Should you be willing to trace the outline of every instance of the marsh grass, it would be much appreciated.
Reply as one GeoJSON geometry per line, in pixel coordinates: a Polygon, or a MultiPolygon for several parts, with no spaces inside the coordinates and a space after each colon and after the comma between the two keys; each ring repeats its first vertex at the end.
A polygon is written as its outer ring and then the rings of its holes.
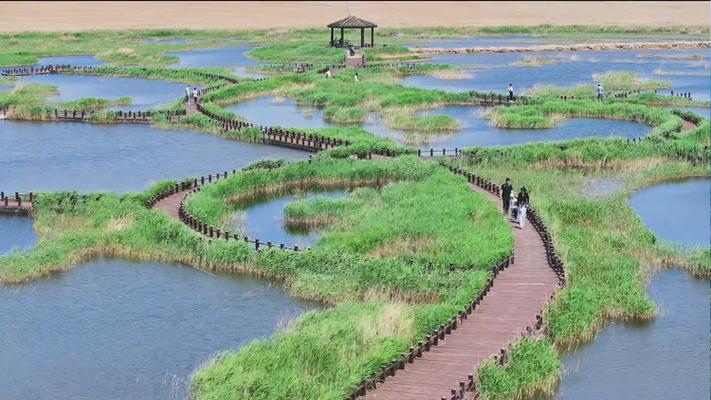
{"type": "Polygon", "coordinates": [[[411,157],[394,160],[367,162],[337,160],[290,164],[276,169],[255,168],[205,187],[188,206],[194,207],[214,196],[220,212],[224,199],[237,192],[308,177],[371,179],[397,178],[402,181],[378,190],[363,189],[358,196],[364,208],[347,208],[339,239],[306,252],[286,252],[274,249],[255,252],[242,241],[215,241],[211,243],[161,212],[144,208],[149,198],[175,182],[163,182],[142,193],[119,196],[111,194],[46,193],[39,196],[35,221],[41,241],[31,250],[0,257],[0,281],[17,282],[63,270],[98,256],[178,262],[201,269],[246,273],[275,280],[296,297],[328,302],[334,306],[323,311],[308,313],[268,339],[254,341],[235,352],[224,353],[194,375],[192,386],[193,395],[201,399],[255,398],[259,399],[343,397],[352,387],[457,313],[483,286],[491,274],[487,267],[511,250],[511,231],[492,203],[472,191],[464,181],[437,166],[411,157]],[[394,252],[381,259],[365,255],[359,248],[382,243],[387,238],[410,237],[415,231],[429,232],[434,243],[427,255],[455,261],[458,253],[479,267],[472,269],[427,268],[413,256],[394,252]],[[442,196],[437,209],[422,212],[442,196]],[[466,216],[473,212],[479,216],[473,221],[466,216]],[[440,241],[448,242],[444,248],[436,244],[440,241]],[[455,252],[448,251],[453,247],[463,247],[455,252]]]}
{"type": "MultiPolygon", "coordinates": [[[[707,165],[696,166],[683,162],[667,160],[662,163],[649,165],[644,168],[622,167],[616,170],[585,168],[581,169],[559,168],[535,169],[512,165],[504,157],[498,165],[471,165],[462,160],[460,165],[495,181],[501,181],[506,177],[512,177],[516,186],[523,185],[529,188],[533,204],[550,229],[558,252],[566,264],[567,285],[558,294],[545,315],[545,322],[551,342],[546,341],[537,346],[527,345],[528,351],[510,365],[502,367],[491,364],[482,368],[480,375],[482,391],[489,399],[514,399],[525,398],[537,391],[548,393],[553,389],[559,369],[551,369],[549,374],[534,375],[530,372],[548,371],[545,367],[528,370],[542,360],[557,361],[554,348],[565,349],[593,339],[597,331],[612,319],[633,320],[653,318],[655,306],[645,292],[645,285],[651,273],[670,264],[679,265],[696,276],[706,278],[711,277],[711,263],[708,256],[709,248],[681,249],[658,242],[627,203],[632,191],[677,177],[709,176],[711,171],[707,165]],[[622,179],[625,184],[623,189],[609,195],[591,198],[579,189],[592,178],[597,179],[622,179]]],[[[511,152],[524,152],[530,145],[513,148],[511,152]]]]}

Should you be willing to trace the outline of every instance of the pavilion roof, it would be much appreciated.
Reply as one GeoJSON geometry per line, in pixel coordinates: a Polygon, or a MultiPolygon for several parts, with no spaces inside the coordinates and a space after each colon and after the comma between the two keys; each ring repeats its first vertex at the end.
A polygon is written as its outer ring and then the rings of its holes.
{"type": "Polygon", "coordinates": [[[350,16],[341,20],[328,24],[327,27],[332,28],[373,28],[378,26],[371,22],[358,18],[354,16],[350,16]]]}

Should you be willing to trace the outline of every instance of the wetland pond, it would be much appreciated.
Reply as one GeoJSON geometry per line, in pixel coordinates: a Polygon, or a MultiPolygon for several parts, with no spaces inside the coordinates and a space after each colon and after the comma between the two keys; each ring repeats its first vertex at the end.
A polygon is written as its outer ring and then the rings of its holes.
{"type": "Polygon", "coordinates": [[[7,192],[50,191],[74,190],[84,192],[102,191],[119,193],[141,191],[160,181],[168,179],[179,179],[242,168],[254,162],[266,159],[300,160],[308,158],[308,153],[298,150],[231,140],[203,133],[157,129],[145,124],[124,124],[108,125],[64,122],[48,123],[25,122],[4,120],[0,122],[0,141],[12,151],[4,153],[0,160],[0,189],[7,192]]]}
{"type": "Polygon", "coordinates": [[[348,192],[344,190],[325,190],[311,189],[304,192],[286,194],[261,198],[242,205],[242,210],[237,212],[234,216],[234,229],[251,238],[258,238],[262,244],[270,241],[276,245],[283,244],[290,247],[297,245],[302,249],[306,247],[312,247],[326,227],[315,229],[289,225],[285,222],[284,209],[288,204],[298,200],[310,200],[321,198],[334,200],[348,197],[348,192]]]}
{"type": "MultiPolygon", "coordinates": [[[[460,130],[453,132],[427,136],[418,136],[387,127],[383,119],[374,114],[369,115],[368,119],[361,127],[377,136],[394,139],[398,144],[413,145],[423,148],[424,145],[437,148],[506,146],[534,142],[568,140],[577,138],[615,136],[630,138],[644,137],[651,130],[648,126],[634,122],[617,120],[574,118],[568,119],[551,129],[504,129],[491,126],[488,120],[483,118],[485,107],[467,106],[450,106],[422,111],[418,115],[448,115],[460,125],[460,130]]],[[[299,106],[293,99],[269,96],[264,96],[225,107],[225,109],[256,124],[297,128],[324,128],[338,126],[325,120],[323,109],[315,107],[299,106]]]]}
{"type": "Polygon", "coordinates": [[[183,266],[154,262],[132,262],[114,259],[99,259],[59,274],[22,284],[0,286],[0,389],[4,400],[46,399],[61,400],[91,399],[144,400],[188,399],[190,375],[223,350],[236,350],[256,338],[268,337],[279,327],[306,311],[319,308],[318,304],[294,300],[280,289],[260,280],[232,274],[210,274],[183,266]]]}
{"type": "MultiPolygon", "coordinates": [[[[709,281],[695,279],[678,268],[659,271],[651,279],[646,291],[657,305],[657,316],[651,321],[622,323],[615,322],[603,328],[595,340],[579,347],[564,357],[564,374],[555,399],[607,399],[611,400],[644,399],[707,399],[709,394],[709,341],[708,332],[711,322],[709,318],[709,281]]],[[[679,182],[664,183],[635,193],[630,200],[630,205],[660,240],[691,246],[698,245],[709,246],[709,179],[693,179],[679,182]]]]}

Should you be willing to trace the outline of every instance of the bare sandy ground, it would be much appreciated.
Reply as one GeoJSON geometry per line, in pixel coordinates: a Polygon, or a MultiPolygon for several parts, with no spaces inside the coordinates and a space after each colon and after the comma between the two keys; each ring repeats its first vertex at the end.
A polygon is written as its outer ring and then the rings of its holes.
{"type": "Polygon", "coordinates": [[[104,2],[60,2],[26,1],[22,2],[3,2],[0,6],[0,31],[8,32],[27,31],[73,31],[103,29],[190,28],[197,29],[235,29],[320,27],[351,14],[386,27],[535,25],[543,24],[562,25],[599,25],[654,26],[677,25],[700,26],[709,24],[709,2],[699,1],[676,2],[670,1],[642,2],[578,2],[558,1],[536,2],[487,2],[425,1],[421,2],[389,1],[378,2],[374,1],[351,2],[335,1],[286,2],[282,1],[260,2],[155,2],[151,1],[137,2],[108,1],[104,2]]]}

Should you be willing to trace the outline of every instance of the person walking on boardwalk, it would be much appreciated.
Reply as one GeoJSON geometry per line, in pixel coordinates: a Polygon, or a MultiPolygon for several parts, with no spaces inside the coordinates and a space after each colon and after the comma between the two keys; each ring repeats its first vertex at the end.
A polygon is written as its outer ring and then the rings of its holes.
{"type": "Polygon", "coordinates": [[[195,87],[193,87],[193,96],[194,104],[198,105],[198,89],[195,87]]]}
{"type": "Polygon", "coordinates": [[[604,89],[600,82],[597,85],[597,99],[600,101],[602,101],[604,96],[604,89]]]}
{"type": "Polygon", "coordinates": [[[504,213],[508,216],[510,207],[511,199],[511,195],[513,187],[512,186],[509,178],[506,178],[504,183],[501,188],[502,190],[502,200],[504,213]]]}
{"type": "Polygon", "coordinates": [[[191,89],[189,85],[187,85],[185,91],[186,89],[187,103],[188,104],[190,104],[191,100],[191,89]]]}
{"type": "Polygon", "coordinates": [[[509,98],[509,102],[513,102],[514,100],[514,92],[512,84],[510,83],[508,87],[509,98]]]}
{"type": "Polygon", "coordinates": [[[525,224],[526,219],[526,215],[529,202],[529,195],[525,187],[521,187],[521,188],[517,196],[517,218],[519,225],[520,229],[523,229],[525,224]]]}

